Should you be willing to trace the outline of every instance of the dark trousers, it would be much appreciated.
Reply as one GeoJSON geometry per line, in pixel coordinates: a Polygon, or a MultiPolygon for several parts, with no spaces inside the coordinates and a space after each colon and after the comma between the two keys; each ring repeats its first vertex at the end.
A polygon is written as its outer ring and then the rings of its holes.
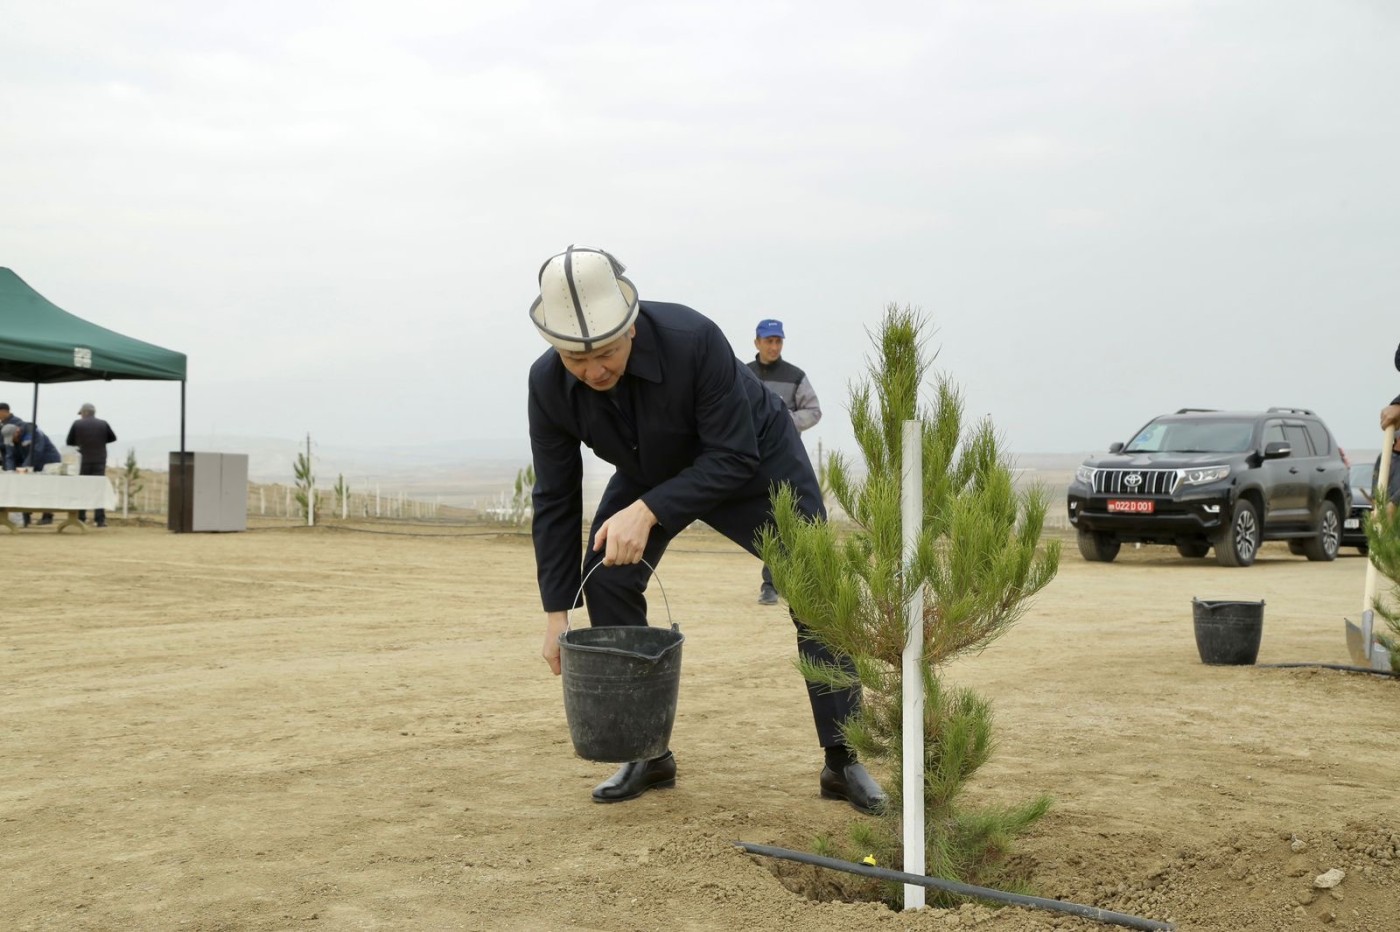
{"type": "MultiPolygon", "coordinates": [[[[589,549],[584,561],[584,596],[592,625],[647,625],[647,602],[645,593],[651,572],[644,564],[603,567],[588,577],[588,573],[605,555],[592,549],[594,531],[611,515],[637,501],[648,489],[615,474],[604,492],[589,535],[589,549]]],[[[767,495],[729,501],[700,519],[756,556],[755,541],[759,529],[770,520],[770,503],[767,495]]],[[[839,726],[860,708],[860,688],[834,691],[825,686],[808,682],[807,690],[820,745],[827,748],[843,744],[839,726]]],[[[812,661],[831,664],[851,672],[854,666],[848,657],[839,657],[808,634],[805,624],[789,611],[796,629],[799,655],[812,661]]],[[[643,555],[647,563],[657,567],[669,543],[681,529],[668,529],[658,526],[653,528],[643,555]]]]}
{"type": "MultiPolygon", "coordinates": [[[[106,462],[81,462],[79,474],[85,476],[106,476],[106,462]]],[[[95,509],[94,514],[96,524],[100,526],[106,523],[105,509],[95,509]]],[[[87,514],[85,510],[80,510],[78,514],[78,521],[86,521],[87,514]]]]}

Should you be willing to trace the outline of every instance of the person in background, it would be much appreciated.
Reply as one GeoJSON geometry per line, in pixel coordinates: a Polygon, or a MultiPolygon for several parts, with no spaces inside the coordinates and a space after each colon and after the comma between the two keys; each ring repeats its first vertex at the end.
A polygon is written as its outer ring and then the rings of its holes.
{"type": "MultiPolygon", "coordinates": [[[[764,319],[757,324],[754,345],[757,350],[756,358],[747,364],[765,385],[781,398],[799,432],[808,430],[820,420],[822,413],[816,393],[803,370],[782,358],[785,335],[781,321],[774,319],[764,319]]],[[[770,569],[764,564],[758,603],[772,606],[778,603],[778,594],[773,584],[770,569]]]]}
{"type": "MultiPolygon", "coordinates": [[[[1400,452],[1400,396],[1396,396],[1391,403],[1383,408],[1380,413],[1380,426],[1383,431],[1389,428],[1397,428],[1396,441],[1392,449],[1392,457],[1388,482],[1387,494],[1391,505],[1400,504],[1400,458],[1395,455],[1400,452]]],[[[1381,460],[1384,450],[1377,458],[1373,474],[1378,483],[1381,460]]],[[[1400,346],[1396,346],[1395,367],[1400,372],[1400,346]]],[[[1379,498],[1380,489],[1376,489],[1379,498]]]]}
{"type": "MultiPolygon", "coordinates": [[[[24,423],[19,417],[13,414],[8,403],[0,402],[0,429],[9,424],[18,426],[24,423]]],[[[15,448],[8,444],[0,444],[0,450],[3,450],[3,462],[0,462],[0,467],[7,471],[13,470],[16,466],[12,458],[15,448]]]]}
{"type": "MultiPolygon", "coordinates": [[[[1396,433],[1392,450],[1392,454],[1388,480],[1388,488],[1383,492],[1392,505],[1400,505],[1400,433],[1396,433]]],[[[1384,452],[1377,456],[1373,470],[1373,475],[1377,483],[1379,482],[1381,462],[1384,452]]],[[[1381,497],[1382,491],[1377,487],[1374,498],[1378,501],[1381,497]]]]}
{"type": "MultiPolygon", "coordinates": [[[[96,417],[95,405],[84,403],[79,410],[79,418],[70,426],[65,445],[78,448],[80,455],[80,476],[106,476],[107,445],[118,439],[107,421],[96,417]]],[[[106,527],[106,510],[99,508],[94,511],[95,527],[106,527]]],[[[78,519],[85,522],[87,517],[85,510],[78,513],[78,519]]]]}
{"type": "MultiPolygon", "coordinates": [[[[1391,427],[1400,428],[1400,396],[1397,396],[1391,403],[1383,408],[1380,413],[1380,425],[1382,430],[1391,427]]],[[[1395,368],[1400,372],[1400,345],[1397,345],[1395,360],[1395,368]]]]}
{"type": "MultiPolygon", "coordinates": [[[[0,439],[7,448],[7,460],[13,459],[16,469],[27,468],[40,473],[45,467],[62,462],[61,454],[44,432],[32,424],[11,424],[0,426],[0,439]]],[[[53,512],[44,512],[38,524],[49,525],[53,523],[53,512]]],[[[23,523],[27,528],[31,521],[31,513],[26,511],[23,515],[23,523]]]]}
{"type": "MultiPolygon", "coordinates": [[[[638,300],[638,292],[615,257],[599,249],[573,246],[545,261],[538,274],[539,295],[529,310],[531,322],[550,348],[531,364],[528,382],[528,422],[535,474],[533,537],[546,630],[541,655],[555,675],[560,675],[560,640],[581,591],[593,625],[647,625],[647,581],[674,537],[698,519],[754,554],[758,531],[771,521],[770,490],[780,482],[792,486],[802,513],[813,521],[826,518],[817,478],[796,430],[782,403],[738,360],[717,324],[694,310],[678,304],[638,300]],[[595,514],[581,564],[579,537],[583,516],[583,445],[615,467],[595,514]]],[[[844,742],[841,725],[861,707],[860,687],[839,690],[807,682],[807,691],[825,764],[818,779],[821,797],[845,800],[863,812],[884,807],[887,796],[844,742]]],[[[676,760],[669,749],[659,757],[627,763],[592,791],[596,803],[616,803],[676,783],[676,760]]],[[[789,613],[797,629],[798,651],[808,661],[853,671],[853,661],[809,637],[804,622],[789,613]]]]}
{"type": "Polygon", "coordinates": [[[1397,396],[1392,402],[1381,410],[1380,417],[1380,424],[1382,431],[1390,427],[1394,427],[1400,429],[1400,396],[1397,396]]]}

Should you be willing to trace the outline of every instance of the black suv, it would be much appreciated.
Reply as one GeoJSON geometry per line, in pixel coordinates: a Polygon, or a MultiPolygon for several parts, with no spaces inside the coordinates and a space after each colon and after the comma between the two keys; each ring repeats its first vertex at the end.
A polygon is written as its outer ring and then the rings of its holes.
{"type": "Polygon", "coordinates": [[[1182,556],[1200,558],[1214,545],[1218,562],[1224,566],[1247,566],[1253,563],[1262,540],[1285,539],[1293,553],[1324,562],[1337,558],[1342,520],[1350,511],[1350,488],[1346,458],[1323,422],[1311,410],[1274,407],[1263,413],[1186,409],[1150,420],[1127,444],[1112,443],[1109,455],[1091,458],[1079,467],[1067,493],[1069,522],[1077,529],[1079,550],[1087,561],[1113,561],[1123,542],[1175,544],[1182,556]]]}

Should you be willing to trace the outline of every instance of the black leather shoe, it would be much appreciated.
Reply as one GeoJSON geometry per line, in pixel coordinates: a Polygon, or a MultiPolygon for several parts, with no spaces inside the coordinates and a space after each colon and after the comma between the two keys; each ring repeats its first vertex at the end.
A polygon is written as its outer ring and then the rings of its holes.
{"type": "Polygon", "coordinates": [[[857,810],[870,814],[877,814],[883,811],[888,799],[884,791],[859,762],[847,765],[839,772],[828,766],[824,767],[820,777],[821,796],[825,798],[846,800],[857,810]]]}
{"type": "Polygon", "coordinates": [[[599,784],[592,792],[593,801],[600,803],[611,803],[633,799],[654,788],[669,788],[675,786],[676,764],[672,752],[667,751],[663,756],[649,760],[626,763],[609,779],[599,784]]]}

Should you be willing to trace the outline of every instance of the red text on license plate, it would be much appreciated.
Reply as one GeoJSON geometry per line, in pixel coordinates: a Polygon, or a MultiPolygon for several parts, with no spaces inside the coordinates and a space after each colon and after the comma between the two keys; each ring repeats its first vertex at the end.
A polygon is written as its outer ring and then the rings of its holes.
{"type": "Polygon", "coordinates": [[[1155,511],[1155,502],[1151,500],[1108,500],[1107,505],[1108,512],[1139,513],[1149,514],[1155,511]]]}

